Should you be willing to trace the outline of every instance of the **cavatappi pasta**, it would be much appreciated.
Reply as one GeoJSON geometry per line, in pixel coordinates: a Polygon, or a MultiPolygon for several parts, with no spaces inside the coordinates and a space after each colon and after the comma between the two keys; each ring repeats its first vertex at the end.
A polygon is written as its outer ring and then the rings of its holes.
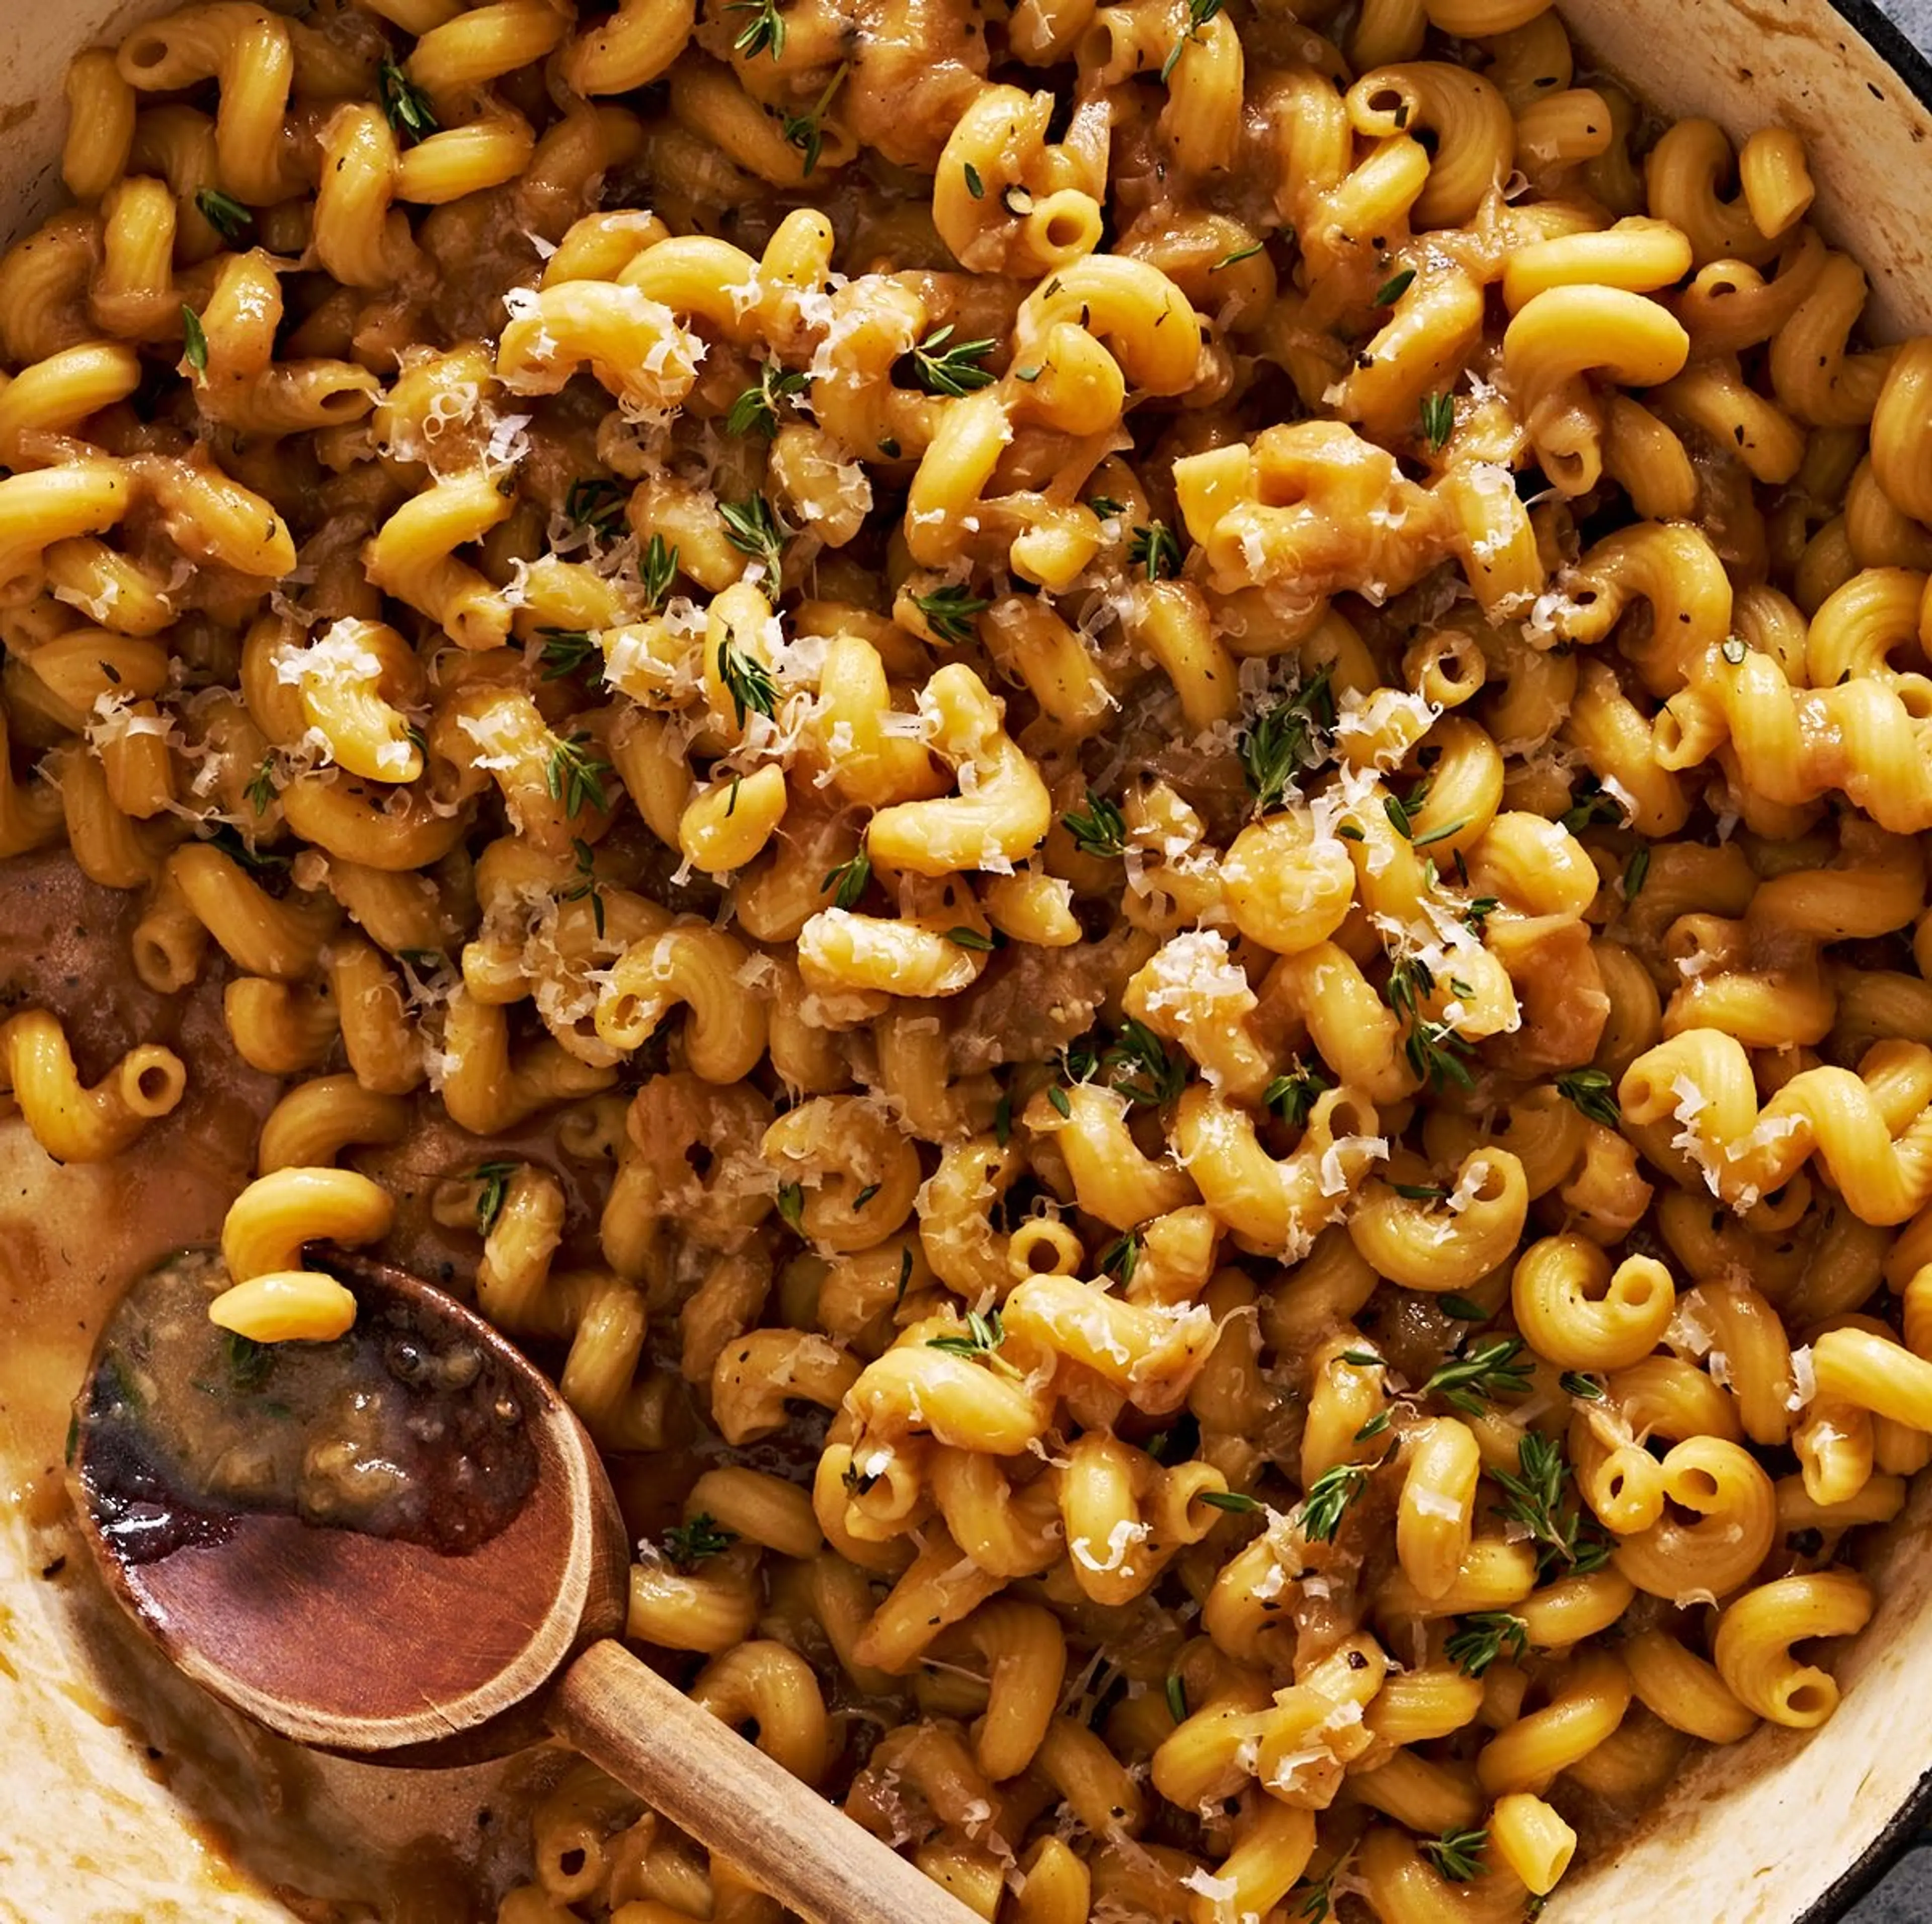
{"type": "MultiPolygon", "coordinates": [[[[1650,125],[1538,0],[838,8],[815,0],[635,0],[578,17],[563,0],[326,0],[296,15],[224,0],[170,13],[74,62],[63,208],[0,260],[0,855],[66,847],[88,881],[138,901],[128,968],[166,995],[216,983],[234,1054],[285,1085],[223,1239],[238,1336],[326,1340],[352,1311],[302,1248],[392,1233],[384,1157],[440,1144],[429,1214],[468,1249],[478,1307],[552,1362],[635,1510],[629,1629],[705,1703],[998,1924],[1528,1916],[1592,1836],[1654,1795],[1690,1747],[1831,1714],[1830,1650],[1871,1613],[1846,1533],[1893,1517],[1932,1450],[1932,342],[1864,343],[1864,275],[1807,221],[1814,188],[1791,131],[1650,125]]],[[[534,1877],[502,1899],[501,1924],[775,1919],[776,1904],[582,1766],[535,1813],[534,1877]]],[[[59,1010],[23,1008],[0,1026],[4,1088],[50,1155],[131,1155],[194,1071],[164,1040],[77,1066],[59,1010]]]]}

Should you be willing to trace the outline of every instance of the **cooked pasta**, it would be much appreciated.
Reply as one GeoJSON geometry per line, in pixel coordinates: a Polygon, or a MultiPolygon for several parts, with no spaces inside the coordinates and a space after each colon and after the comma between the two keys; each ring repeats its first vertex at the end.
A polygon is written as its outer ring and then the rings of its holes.
{"type": "MultiPolygon", "coordinates": [[[[160,996],[218,984],[232,1052],[280,1087],[225,1235],[224,1325],[260,1343],[331,1340],[355,1311],[302,1246],[430,1231],[470,1256],[452,1283],[542,1354],[601,1446],[664,1454],[638,1514],[628,1633],[708,1706],[989,1919],[1522,1917],[1699,1742],[1831,1714],[1830,1649],[1872,1613],[1847,1532],[1894,1516],[1932,1440],[1932,342],[1866,343],[1864,273],[1820,238],[1802,141],[1690,121],[1650,137],[1541,0],[1252,7],[1247,0],[898,8],[865,32],[808,4],[345,0],[309,21],[218,0],[182,8],[75,62],[64,209],[0,260],[1,856],[66,845],[89,883],[134,899],[132,971],[160,996]]],[[[500,1918],[776,1920],[778,1904],[583,1765],[535,1811],[534,1875],[500,1918]]],[[[131,1154],[196,1070],[175,1034],[78,1064],[58,1007],[0,1026],[3,1086],[50,1155],[131,1154]]]]}

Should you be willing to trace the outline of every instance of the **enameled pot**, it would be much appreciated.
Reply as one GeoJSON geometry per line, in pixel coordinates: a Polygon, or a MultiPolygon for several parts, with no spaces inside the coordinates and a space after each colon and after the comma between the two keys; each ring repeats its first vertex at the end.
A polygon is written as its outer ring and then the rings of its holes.
{"type": "MultiPolygon", "coordinates": [[[[500,1771],[422,1778],[293,1758],[190,1698],[127,1643],[83,1574],[50,1567],[59,1481],[44,1432],[50,1397],[30,1373],[70,1370],[65,1346],[23,1337],[16,1313],[32,1296],[0,1242],[0,1727],[9,1733],[0,1787],[0,1922],[121,1919],[242,1924],[294,1915],[272,1894],[275,1853],[246,1853],[264,1881],[230,1873],[210,1838],[264,1803],[298,1806],[290,1829],[319,1834],[325,1850],[443,1856],[430,1836],[476,1835],[476,1811],[501,1792],[500,1771]]],[[[1628,1842],[1567,1880],[1545,1913],[1546,1924],[1636,1924],[1665,1917],[1716,1924],[1827,1924],[1871,1886],[1932,1814],[1932,1475],[1869,1555],[1880,1605],[1869,1628],[1838,1663],[1844,1699],[1832,1721],[1809,1735],[1765,1727],[1744,1744],[1697,1757],[1628,1842]]],[[[1560,0],[1580,46],[1665,114],[1712,116],[1737,138],[1778,121],[1803,136],[1821,191],[1816,219],[1872,275],[1868,326],[1882,339],[1932,329],[1932,66],[1865,0],[1560,0]]],[[[0,237],[16,236],[56,203],[67,59],[163,9],[153,0],[0,0],[0,237]]],[[[34,1208],[80,1216],[108,1199],[36,1170],[9,1138],[20,1124],[0,1124],[0,1194],[38,1181],[34,1208]]],[[[298,1852],[286,1872],[311,1889],[317,1857],[298,1852]]]]}

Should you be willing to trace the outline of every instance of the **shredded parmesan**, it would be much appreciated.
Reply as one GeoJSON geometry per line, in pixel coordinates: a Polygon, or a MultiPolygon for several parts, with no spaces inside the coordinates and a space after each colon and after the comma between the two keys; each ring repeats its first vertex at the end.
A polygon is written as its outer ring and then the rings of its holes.
{"type": "Polygon", "coordinates": [[[1319,1186],[1322,1196],[1330,1196],[1346,1193],[1352,1186],[1343,1164],[1344,1154],[1357,1153],[1364,1155],[1371,1163],[1386,1160],[1389,1151],[1388,1139],[1380,1136],[1351,1136],[1336,1139],[1323,1151],[1319,1169],[1319,1186]]]}
{"type": "Polygon", "coordinates": [[[1226,1904],[1238,1895],[1240,1886],[1238,1879],[1232,1877],[1216,1877],[1203,1865],[1198,1866],[1180,1881],[1182,1887],[1202,1895],[1219,1906],[1226,1904]]]}
{"type": "Polygon", "coordinates": [[[1808,1406],[1815,1398],[1818,1388],[1812,1348],[1808,1344],[1792,1350],[1790,1360],[1793,1386],[1786,1400],[1786,1410],[1795,1414],[1808,1406]]]}
{"type": "Polygon", "coordinates": [[[1700,1292],[1694,1289],[1678,1296],[1671,1320],[1665,1331],[1663,1342],[1678,1356],[1700,1360],[1712,1352],[1719,1334],[1700,1292]]]}
{"type": "Polygon", "coordinates": [[[1120,1571],[1126,1574],[1132,1574],[1127,1559],[1130,1550],[1150,1535],[1150,1526],[1123,1517],[1114,1523],[1106,1541],[1106,1557],[1103,1559],[1094,1555],[1090,1539],[1084,1535],[1072,1538],[1069,1545],[1070,1554],[1086,1569],[1102,1574],[1120,1571]]]}

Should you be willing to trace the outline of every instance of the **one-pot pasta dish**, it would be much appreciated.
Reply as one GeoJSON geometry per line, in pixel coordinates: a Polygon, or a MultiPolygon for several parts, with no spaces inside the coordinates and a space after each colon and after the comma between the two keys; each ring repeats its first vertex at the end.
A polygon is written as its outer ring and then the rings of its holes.
{"type": "MultiPolygon", "coordinates": [[[[1675,1775],[1690,1749],[1832,1715],[1832,1655],[1873,1607],[1852,1552],[1932,1456],[1932,341],[1868,345],[1864,272],[1821,237],[1798,137],[1660,122],[1582,60],[1544,0],[634,1],[578,18],[566,0],[213,0],[75,58],[62,206],[0,261],[1,848],[9,928],[0,1069],[40,1156],[135,1172],[170,1152],[221,1186],[220,1256],[191,1265],[249,1421],[271,1430],[297,1346],[342,1340],[356,1305],[304,1246],[363,1245],[446,1283],[544,1363],[609,1460],[635,1541],[627,1637],[668,1676],[989,1921],[1518,1920],[1675,1775]]],[[[582,1763],[552,1774],[482,1912],[506,1924],[775,1924],[781,1904],[582,1763]]],[[[314,1472],[316,1526],[380,1453],[351,1433],[314,1472]]],[[[220,1476],[257,1475],[246,1422],[223,1439],[220,1476]]]]}

